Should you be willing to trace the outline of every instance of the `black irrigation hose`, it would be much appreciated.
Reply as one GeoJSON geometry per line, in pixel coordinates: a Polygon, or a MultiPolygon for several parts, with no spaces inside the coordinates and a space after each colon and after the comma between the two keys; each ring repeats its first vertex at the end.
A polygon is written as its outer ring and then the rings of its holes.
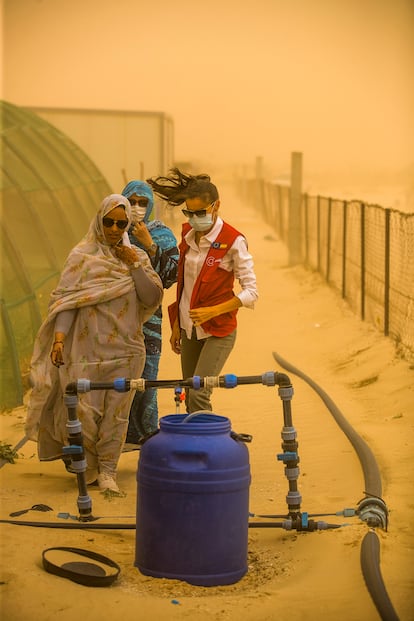
{"type": "MultiPolygon", "coordinates": [[[[285,360],[274,351],[273,356],[277,363],[289,372],[294,374],[302,379],[313,388],[325,404],[341,429],[345,434],[354,448],[360,461],[364,476],[366,492],[373,496],[381,497],[382,487],[380,472],[374,456],[370,448],[349,423],[336,405],[323,389],[304,373],[285,360]]],[[[382,577],[380,567],[379,539],[375,531],[371,530],[365,536],[361,544],[360,556],[362,573],[368,590],[380,616],[383,621],[398,621],[398,616],[395,611],[386,590],[382,577]]]]}
{"type": "MultiPolygon", "coordinates": [[[[136,529],[136,523],[101,523],[97,524],[95,521],[81,522],[52,522],[30,521],[7,519],[0,519],[0,523],[32,527],[78,530],[86,529],[95,530],[131,530],[136,529]]],[[[284,522],[248,522],[248,528],[284,528],[284,522]]],[[[333,529],[341,528],[341,525],[335,524],[328,524],[326,528],[333,529]]]]}
{"type": "Polygon", "coordinates": [[[88,522],[51,522],[29,521],[25,521],[2,519],[1,518],[0,523],[43,528],[65,529],[72,530],[80,529],[111,530],[132,530],[136,528],[136,523],[122,523],[116,524],[112,523],[108,524],[102,523],[96,524],[98,523],[92,521],[88,522]]]}
{"type": "Polygon", "coordinates": [[[374,602],[382,618],[387,621],[398,621],[398,617],[387,593],[382,578],[380,570],[380,552],[379,539],[374,531],[369,531],[365,536],[362,542],[361,547],[360,559],[362,571],[367,587],[374,602]]]}

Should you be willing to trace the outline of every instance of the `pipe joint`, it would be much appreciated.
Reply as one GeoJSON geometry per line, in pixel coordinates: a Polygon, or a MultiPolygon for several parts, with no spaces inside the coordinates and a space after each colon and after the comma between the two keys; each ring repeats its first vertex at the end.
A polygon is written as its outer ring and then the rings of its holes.
{"type": "Polygon", "coordinates": [[[292,511],[294,510],[298,510],[302,501],[302,497],[299,491],[296,491],[290,490],[287,495],[286,497],[286,501],[290,510],[292,511]]]}
{"type": "MultiPolygon", "coordinates": [[[[219,387],[219,377],[215,376],[206,376],[208,377],[204,377],[204,380],[203,385],[205,388],[212,389],[219,387]]],[[[202,379],[198,377],[198,386],[198,390],[202,385],[203,384],[199,381],[202,379]]],[[[192,379],[196,380],[196,376],[192,379]]],[[[232,386],[225,386],[228,387],[234,387],[232,386]]]]}
{"type": "Polygon", "coordinates": [[[138,378],[134,379],[130,379],[130,386],[131,390],[138,390],[136,391],[142,392],[146,390],[145,386],[146,380],[143,378],[138,378]]]}
{"type": "Polygon", "coordinates": [[[88,495],[85,496],[78,496],[77,504],[80,511],[84,511],[88,509],[91,509],[92,505],[91,497],[88,495]]]}
{"type": "Polygon", "coordinates": [[[283,400],[288,401],[292,400],[293,396],[293,388],[290,384],[289,386],[280,386],[278,390],[279,397],[283,400]]]}
{"type": "Polygon", "coordinates": [[[76,395],[77,393],[77,384],[76,382],[72,382],[68,384],[67,385],[65,389],[65,393],[69,395],[69,394],[76,395]]]}
{"type": "Polygon", "coordinates": [[[267,372],[262,375],[262,383],[263,385],[272,387],[276,385],[276,374],[273,372],[267,372]]]}
{"type": "Polygon", "coordinates": [[[380,497],[368,497],[362,500],[358,504],[358,510],[359,518],[367,523],[371,528],[379,527],[386,531],[388,524],[388,510],[384,501],[380,497]]]}
{"type": "Polygon", "coordinates": [[[275,382],[280,386],[291,387],[291,382],[289,376],[286,374],[278,372],[275,372],[275,382]]]}
{"type": "Polygon", "coordinates": [[[128,392],[130,389],[130,380],[120,377],[114,380],[113,385],[114,390],[118,392],[128,392]]]}
{"type": "Polygon", "coordinates": [[[291,426],[291,427],[284,426],[282,430],[281,435],[282,439],[285,441],[292,441],[296,440],[297,436],[297,433],[295,427],[291,426]]]}
{"type": "Polygon", "coordinates": [[[79,393],[83,393],[90,392],[91,388],[91,381],[85,378],[81,378],[77,380],[77,392],[79,393]]]}
{"type": "Polygon", "coordinates": [[[80,434],[82,429],[82,425],[78,419],[72,420],[74,419],[69,419],[66,423],[66,427],[70,435],[73,435],[80,434]]]}
{"type": "Polygon", "coordinates": [[[293,480],[297,480],[299,476],[300,470],[298,467],[286,467],[285,470],[285,474],[286,478],[290,481],[293,480]]]}
{"type": "Polygon", "coordinates": [[[225,374],[224,377],[224,386],[229,389],[237,387],[238,383],[238,379],[236,375],[232,374],[225,374]]]}
{"type": "Polygon", "coordinates": [[[76,408],[78,402],[78,398],[76,394],[72,394],[65,392],[64,397],[64,403],[67,408],[76,408]]]}
{"type": "Polygon", "coordinates": [[[74,474],[82,473],[80,472],[86,472],[87,468],[87,464],[86,459],[84,459],[77,461],[73,459],[71,462],[71,472],[72,470],[74,474]]]}

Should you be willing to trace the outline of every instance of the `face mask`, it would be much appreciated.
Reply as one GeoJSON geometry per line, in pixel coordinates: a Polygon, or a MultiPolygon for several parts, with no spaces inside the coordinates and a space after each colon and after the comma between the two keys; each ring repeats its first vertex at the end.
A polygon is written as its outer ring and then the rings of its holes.
{"type": "Polygon", "coordinates": [[[213,224],[212,214],[207,214],[201,217],[194,216],[189,218],[189,223],[192,228],[196,231],[205,231],[209,229],[213,224]]]}
{"type": "Polygon", "coordinates": [[[144,218],[146,213],[147,207],[140,207],[139,205],[135,205],[131,207],[131,211],[132,221],[134,223],[143,221],[144,218]]]}

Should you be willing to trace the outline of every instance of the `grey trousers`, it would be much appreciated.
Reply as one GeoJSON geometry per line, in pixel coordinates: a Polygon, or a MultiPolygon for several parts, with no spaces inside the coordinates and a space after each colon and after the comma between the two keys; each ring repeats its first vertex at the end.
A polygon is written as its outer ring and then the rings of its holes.
{"type": "MultiPolygon", "coordinates": [[[[211,336],[205,339],[197,340],[195,330],[193,328],[192,338],[188,339],[184,330],[181,330],[181,364],[183,379],[190,378],[194,376],[206,377],[207,376],[218,376],[222,370],[224,365],[234,346],[236,338],[237,330],[234,330],[230,335],[223,337],[219,337],[211,336]]],[[[199,390],[190,389],[186,388],[186,411],[190,413],[201,410],[213,410],[210,399],[212,392],[212,388],[203,388],[199,390]]]]}

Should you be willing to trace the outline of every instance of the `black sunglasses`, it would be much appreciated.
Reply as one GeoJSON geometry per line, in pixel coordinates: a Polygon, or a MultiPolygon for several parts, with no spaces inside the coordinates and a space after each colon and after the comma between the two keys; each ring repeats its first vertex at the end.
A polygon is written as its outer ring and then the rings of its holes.
{"type": "Polygon", "coordinates": [[[209,206],[208,208],[203,209],[195,211],[187,210],[189,209],[183,209],[181,210],[184,216],[189,218],[193,216],[200,217],[204,217],[207,213],[208,209],[214,205],[216,201],[213,201],[209,206]]]}
{"type": "Polygon", "coordinates": [[[133,206],[137,205],[141,207],[147,207],[149,202],[148,199],[143,198],[141,199],[129,199],[131,206],[133,206]]]}
{"type": "Polygon", "coordinates": [[[109,228],[113,227],[114,224],[116,224],[117,228],[121,230],[125,229],[128,225],[128,220],[115,220],[111,218],[107,217],[103,217],[103,223],[104,227],[109,228]]]}

